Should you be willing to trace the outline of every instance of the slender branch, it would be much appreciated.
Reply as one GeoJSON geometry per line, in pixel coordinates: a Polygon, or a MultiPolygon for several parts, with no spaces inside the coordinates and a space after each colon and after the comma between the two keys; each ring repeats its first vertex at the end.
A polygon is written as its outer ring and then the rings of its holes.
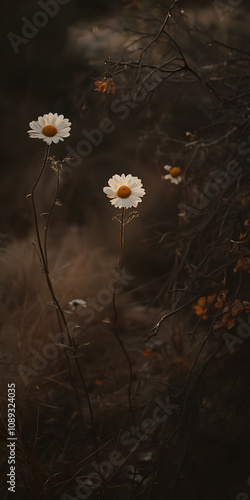
{"type": "Polygon", "coordinates": [[[183,61],[185,66],[185,70],[191,72],[201,83],[207,87],[210,92],[212,92],[215,97],[221,102],[222,102],[222,100],[217,94],[211,85],[205,81],[203,79],[194,69],[190,67],[190,66],[187,62],[186,58],[181,48],[170,34],[164,30],[163,29],[164,34],[171,40],[179,52],[180,55],[183,61]]]}
{"type": "Polygon", "coordinates": [[[248,51],[225,44],[220,41],[216,40],[212,40],[206,45],[211,46],[214,44],[220,45],[221,46],[227,49],[238,52],[244,54],[249,55],[250,57],[250,52],[248,51]]]}
{"type": "MultiPolygon", "coordinates": [[[[159,31],[155,38],[150,42],[149,42],[147,46],[142,50],[138,59],[138,64],[140,64],[142,60],[142,58],[144,54],[153,44],[157,42],[161,35],[167,23],[171,17],[172,16],[171,12],[178,0],[174,0],[171,5],[167,14],[159,31]]],[[[138,81],[140,74],[140,69],[142,68],[139,68],[137,79],[138,81]]]]}
{"type": "Polygon", "coordinates": [[[178,308],[163,315],[157,323],[152,329],[153,333],[147,338],[143,341],[145,342],[148,342],[152,337],[157,336],[158,331],[163,321],[168,318],[182,310],[197,300],[197,296],[193,298],[188,302],[184,304],[178,308]]]}
{"type": "MultiPolygon", "coordinates": [[[[185,67],[183,66],[172,68],[167,69],[163,69],[163,68],[171,63],[174,59],[177,60],[182,60],[179,58],[175,57],[159,66],[147,63],[140,63],[137,61],[126,61],[126,62],[114,60],[111,61],[107,60],[104,62],[111,62],[116,67],[122,66],[125,70],[127,67],[131,67],[133,69],[149,68],[155,71],[158,71],[169,74],[175,73],[176,71],[185,70],[185,67]]],[[[114,73],[112,71],[112,75],[116,74],[118,72],[114,73]]],[[[111,71],[110,69],[109,72],[111,71]]]]}

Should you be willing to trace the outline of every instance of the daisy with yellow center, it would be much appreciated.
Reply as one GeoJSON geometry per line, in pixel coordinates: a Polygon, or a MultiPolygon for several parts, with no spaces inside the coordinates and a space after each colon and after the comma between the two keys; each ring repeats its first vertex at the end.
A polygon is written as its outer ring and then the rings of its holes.
{"type": "Polygon", "coordinates": [[[179,167],[174,167],[167,165],[165,165],[164,168],[167,172],[170,172],[166,175],[162,177],[164,178],[162,179],[169,180],[174,184],[178,184],[182,181],[181,170],[179,167]]]}
{"type": "Polygon", "coordinates": [[[42,116],[39,116],[37,121],[33,121],[29,123],[30,129],[28,132],[30,138],[38,138],[44,140],[49,146],[52,142],[57,143],[70,135],[71,123],[67,118],[64,118],[64,115],[50,113],[42,116]]]}
{"type": "Polygon", "coordinates": [[[108,198],[111,198],[111,204],[118,208],[126,208],[137,207],[138,203],[142,201],[142,197],[145,193],[141,180],[129,174],[126,177],[125,174],[120,175],[116,174],[108,181],[109,186],[103,188],[104,193],[106,194],[108,198]]]}

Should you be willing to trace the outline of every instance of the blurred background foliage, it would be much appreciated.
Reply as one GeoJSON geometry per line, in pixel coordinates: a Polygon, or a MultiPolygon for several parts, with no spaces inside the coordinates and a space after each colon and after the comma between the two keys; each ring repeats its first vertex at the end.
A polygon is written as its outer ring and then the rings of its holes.
{"type": "MultiPolygon", "coordinates": [[[[153,181],[155,196],[149,190],[144,209],[151,213],[154,205],[154,220],[162,210],[166,214],[165,197],[168,187],[161,182],[162,166],[171,160],[179,162],[178,154],[171,147],[155,166],[156,145],[153,140],[149,142],[141,140],[144,132],[163,131],[168,135],[185,140],[185,131],[194,132],[200,126],[208,125],[219,119],[216,99],[212,99],[199,82],[188,84],[166,82],[122,122],[110,111],[113,100],[135,87],[134,75],[117,75],[114,80],[116,87],[116,95],[101,95],[94,91],[94,80],[102,78],[107,68],[103,62],[109,57],[123,58],[130,41],[136,38],[136,31],[148,32],[157,30],[165,13],[164,7],[152,1],[106,1],[84,2],[73,0],[61,6],[57,15],[49,20],[27,44],[21,43],[16,55],[6,35],[11,32],[21,35],[23,16],[32,21],[34,14],[41,9],[35,1],[19,2],[12,0],[6,5],[5,17],[1,19],[4,37],[2,45],[1,109],[4,116],[4,125],[1,135],[1,232],[20,237],[30,232],[31,220],[29,206],[25,198],[36,175],[44,147],[43,143],[30,141],[26,132],[30,121],[49,111],[62,113],[72,121],[72,135],[67,142],[74,150],[82,137],[80,130],[97,128],[101,119],[110,116],[115,125],[115,131],[105,137],[101,145],[95,148],[90,157],[84,157],[78,168],[70,175],[65,174],[62,200],[63,206],[57,223],[84,224],[90,216],[104,217],[106,204],[102,194],[102,187],[110,175],[129,171],[139,174],[149,186],[153,181]]],[[[186,0],[178,2],[178,21],[173,21],[171,29],[190,61],[200,66],[218,63],[226,58],[222,48],[217,46],[210,50],[205,46],[208,38],[218,37],[219,41],[244,48],[247,22],[247,15],[245,2],[220,20],[212,2],[194,2],[186,0]],[[182,7],[193,25],[205,30],[202,34],[186,29],[179,13],[182,7]]],[[[66,154],[64,143],[54,148],[51,153],[63,158],[66,154]]],[[[162,56],[165,47],[162,42],[150,56],[162,56]]],[[[219,111],[220,123],[225,115],[233,115],[223,106],[219,111]]],[[[49,179],[47,183],[48,199],[52,188],[49,179]]],[[[142,46],[147,41],[146,37],[141,40],[142,46]]]]}

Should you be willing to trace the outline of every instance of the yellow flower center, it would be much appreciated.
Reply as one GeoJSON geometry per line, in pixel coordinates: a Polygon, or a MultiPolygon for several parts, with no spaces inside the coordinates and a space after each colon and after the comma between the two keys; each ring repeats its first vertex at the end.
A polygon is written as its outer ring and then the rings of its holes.
{"type": "Polygon", "coordinates": [[[132,193],[130,188],[127,186],[124,185],[120,187],[117,192],[118,197],[123,198],[128,198],[131,194],[132,193]]]}
{"type": "Polygon", "coordinates": [[[174,167],[172,168],[171,168],[170,172],[169,172],[172,177],[176,177],[180,174],[181,170],[179,167],[174,167]]]}
{"type": "Polygon", "coordinates": [[[57,131],[56,127],[55,127],[51,125],[46,125],[42,130],[43,135],[44,135],[48,137],[52,137],[56,135],[58,131],[57,131]]]}

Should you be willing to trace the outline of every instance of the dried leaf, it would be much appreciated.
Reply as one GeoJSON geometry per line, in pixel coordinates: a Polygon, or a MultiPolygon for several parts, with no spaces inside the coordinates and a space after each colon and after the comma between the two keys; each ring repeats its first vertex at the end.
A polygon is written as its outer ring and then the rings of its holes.
{"type": "Polygon", "coordinates": [[[245,229],[250,230],[250,219],[247,219],[244,221],[244,225],[245,229]]]}
{"type": "Polygon", "coordinates": [[[197,316],[202,316],[200,317],[204,320],[206,320],[209,318],[208,317],[207,313],[209,308],[214,301],[215,297],[215,295],[210,295],[212,296],[208,296],[200,297],[195,305],[193,306],[194,312],[197,316]]]}
{"type": "Polygon", "coordinates": [[[95,91],[97,91],[101,93],[105,93],[110,94],[108,93],[114,94],[116,89],[115,90],[115,85],[112,78],[110,77],[111,78],[106,78],[102,81],[95,81],[95,87],[96,85],[95,91]]]}
{"type": "Polygon", "coordinates": [[[238,313],[242,311],[243,309],[244,311],[244,306],[242,304],[240,300],[236,300],[234,303],[232,308],[231,309],[231,315],[234,317],[238,315],[238,313]]]}
{"type": "Polygon", "coordinates": [[[242,303],[244,307],[244,309],[246,313],[250,313],[250,302],[244,301],[242,301],[242,303]]]}
{"type": "Polygon", "coordinates": [[[244,257],[240,257],[237,262],[235,269],[234,267],[234,272],[235,272],[239,269],[241,269],[245,271],[246,272],[250,273],[250,258],[246,256],[244,257]]]}
{"type": "Polygon", "coordinates": [[[250,197],[247,197],[242,200],[242,205],[243,205],[245,209],[250,210],[250,197]]]}

